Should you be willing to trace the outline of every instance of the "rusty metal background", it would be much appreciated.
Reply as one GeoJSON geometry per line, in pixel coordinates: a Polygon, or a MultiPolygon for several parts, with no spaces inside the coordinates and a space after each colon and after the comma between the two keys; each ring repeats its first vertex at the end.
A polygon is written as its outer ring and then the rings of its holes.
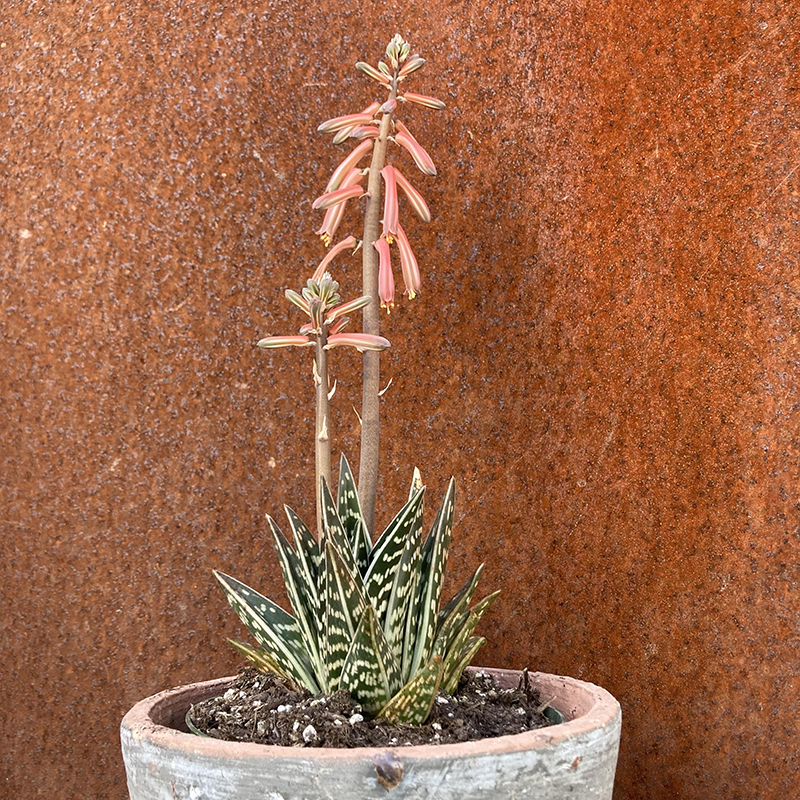
{"type": "MultiPolygon", "coordinates": [[[[263,518],[286,502],[312,520],[311,369],[304,351],[257,352],[255,341],[300,325],[281,293],[302,283],[321,252],[310,207],[342,153],[314,131],[320,120],[367,105],[372,85],[351,68],[360,57],[375,60],[394,31],[404,32],[430,61],[413,86],[448,101],[443,115],[411,110],[405,118],[439,165],[439,179],[416,178],[435,215],[431,226],[407,223],[424,273],[421,297],[400,302],[385,324],[393,347],[385,361],[384,442],[379,519],[387,523],[419,464],[435,503],[452,473],[459,485],[451,586],[486,560],[484,587],[504,590],[487,623],[482,663],[568,674],[602,684],[622,702],[624,726],[616,795],[620,800],[785,799],[797,791],[798,543],[798,209],[800,21],[792,4],[731,3],[720,0],[571,2],[272,2],[5,3],[0,18],[0,670],[0,797],[48,797],[125,798],[117,727],[134,701],[171,685],[228,674],[238,665],[224,638],[241,632],[209,573],[219,567],[284,599],[263,518]]],[[[357,359],[336,351],[335,441],[357,462],[357,359]]],[[[339,270],[344,286],[357,281],[355,263],[339,270]]]]}

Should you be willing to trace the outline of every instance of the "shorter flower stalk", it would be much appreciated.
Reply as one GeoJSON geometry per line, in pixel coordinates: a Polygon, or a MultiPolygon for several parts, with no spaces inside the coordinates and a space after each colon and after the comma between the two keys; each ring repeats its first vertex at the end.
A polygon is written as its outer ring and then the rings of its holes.
{"type": "Polygon", "coordinates": [[[316,410],[315,439],[315,473],[318,532],[322,532],[322,503],[321,488],[323,478],[327,485],[331,485],[330,400],[332,393],[329,380],[328,351],[336,347],[349,346],[360,352],[385,350],[391,345],[384,337],[360,333],[341,333],[349,320],[348,314],[365,307],[372,299],[366,295],[342,304],[338,291],[339,285],[326,270],[317,278],[318,273],[326,266],[334,255],[349,247],[357,246],[356,240],[351,236],[339,243],[322,263],[301,293],[290,289],[286,291],[286,299],[306,314],[310,321],[303,325],[297,335],[266,337],[258,342],[259,347],[266,349],[294,346],[315,348],[315,357],[312,370],[315,388],[316,410]]]}

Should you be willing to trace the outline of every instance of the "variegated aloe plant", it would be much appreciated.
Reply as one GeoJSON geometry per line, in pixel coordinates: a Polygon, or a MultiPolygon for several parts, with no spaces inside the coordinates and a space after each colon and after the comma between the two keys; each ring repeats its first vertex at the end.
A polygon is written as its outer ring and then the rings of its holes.
{"type": "Polygon", "coordinates": [[[222,573],[215,573],[230,603],[259,645],[231,641],[236,649],[260,669],[273,672],[317,694],[347,688],[366,713],[393,722],[423,723],[440,689],[453,693],[461,674],[485,640],[472,634],[497,592],[470,608],[483,565],[441,610],[440,601],[453,524],[455,485],[452,479],[429,533],[423,531],[424,488],[416,468],[408,500],[374,544],[372,536],[377,482],[379,354],[390,345],[380,334],[379,303],[388,310],[395,301],[390,246],[396,243],[407,294],[412,299],[421,287],[418,264],[399,220],[398,187],[422,221],[431,220],[423,197],[387,158],[388,142],[397,144],[426,176],[437,174],[431,158],[394,113],[404,101],[440,110],[445,106],[435,98],[401,91],[401,83],[425,63],[398,34],[392,39],[377,69],[360,61],[356,67],[388,91],[388,100],[370,104],[363,112],[334,118],[320,125],[320,131],[334,133],[335,144],[354,139],[360,142],[338,167],[313,207],[327,212],[319,233],[328,247],[342,221],[348,201],[364,196],[363,296],[342,303],[338,284],[327,271],[336,254],[362,246],[351,234],[332,247],[300,294],[289,289],[285,296],[309,317],[297,335],[268,337],[258,343],[265,348],[291,346],[314,347],[317,538],[291,509],[285,508],[294,544],[288,541],[272,518],[268,517],[293,615],[246,585],[222,573]],[[336,500],[332,495],[329,403],[336,387],[329,384],[328,351],[344,344],[364,353],[364,388],[362,402],[362,448],[358,487],[344,455],[340,462],[336,500]],[[349,313],[363,309],[364,333],[343,333],[349,313]],[[370,153],[370,167],[359,170],[358,163],[370,153]],[[385,188],[381,221],[381,186],[385,188]],[[367,177],[367,191],[360,186],[367,177]]]}

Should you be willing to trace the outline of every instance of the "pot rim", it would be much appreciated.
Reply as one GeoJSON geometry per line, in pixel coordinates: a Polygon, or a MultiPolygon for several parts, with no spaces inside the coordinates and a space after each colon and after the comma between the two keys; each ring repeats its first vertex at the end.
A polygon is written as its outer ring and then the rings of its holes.
{"type": "MultiPolygon", "coordinates": [[[[567,718],[567,722],[516,734],[453,744],[398,745],[377,747],[339,748],[302,748],[244,742],[229,742],[187,733],[157,721],[168,717],[179,725],[190,704],[214,695],[232,682],[235,676],[188,684],[164,691],[138,702],[122,719],[122,729],[136,739],[147,739],[159,747],[184,751],[189,750],[198,755],[247,759],[263,758],[326,759],[342,762],[373,758],[390,750],[399,757],[426,759],[529,750],[552,746],[558,742],[610,725],[621,712],[619,703],[608,691],[594,684],[569,677],[529,671],[529,677],[545,699],[555,695],[551,704],[567,718]]],[[[523,671],[470,666],[469,671],[484,672],[496,678],[501,685],[515,685],[523,671]]]]}

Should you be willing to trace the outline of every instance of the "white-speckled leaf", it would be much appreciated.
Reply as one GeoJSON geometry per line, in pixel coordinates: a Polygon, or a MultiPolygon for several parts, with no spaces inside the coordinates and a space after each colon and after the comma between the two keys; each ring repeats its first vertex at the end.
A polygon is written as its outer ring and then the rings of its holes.
{"type": "Polygon", "coordinates": [[[340,678],[340,688],[347,688],[353,697],[370,716],[377,714],[401,687],[400,669],[392,654],[383,632],[377,621],[373,608],[368,604],[365,609],[360,623],[346,658],[340,678]]]}
{"type": "Polygon", "coordinates": [[[306,649],[312,662],[318,682],[324,690],[324,671],[321,658],[318,602],[316,588],[311,582],[311,577],[306,571],[303,564],[272,518],[268,516],[267,520],[270,527],[278,554],[287,593],[297,622],[301,631],[306,649]]]}
{"type": "Polygon", "coordinates": [[[315,693],[320,691],[308,653],[306,652],[300,628],[295,618],[271,601],[248,586],[227,575],[215,571],[214,574],[222,587],[231,606],[256,640],[280,666],[288,674],[297,682],[315,693]]]}
{"type": "MultiPolygon", "coordinates": [[[[313,534],[294,511],[287,506],[283,506],[291,528],[297,555],[309,577],[311,586],[317,589],[321,567],[321,553],[319,545],[313,534]]],[[[318,608],[319,604],[318,596],[315,602],[318,608]]]]}
{"type": "Polygon", "coordinates": [[[481,564],[467,581],[450,601],[443,607],[438,616],[437,630],[437,634],[456,606],[460,604],[462,600],[466,599],[465,606],[468,606],[474,596],[478,583],[485,565],[481,564]]]}
{"type": "Polygon", "coordinates": [[[335,692],[339,686],[339,679],[348,653],[366,606],[366,601],[359,585],[360,578],[355,578],[332,541],[326,541],[324,557],[325,573],[325,588],[323,598],[324,629],[323,644],[323,653],[327,674],[328,692],[335,692]]]}
{"type": "Polygon", "coordinates": [[[395,577],[408,537],[413,535],[414,527],[421,524],[421,520],[424,492],[424,487],[402,508],[377,541],[372,552],[372,559],[364,579],[366,595],[375,609],[379,623],[386,629],[386,614],[395,581],[395,577]]]}
{"type": "Polygon", "coordinates": [[[405,542],[395,574],[384,617],[383,626],[387,641],[396,660],[402,664],[404,636],[411,598],[416,586],[422,555],[422,528],[424,497],[424,486],[418,492],[419,502],[405,538],[405,542]]]}
{"type": "Polygon", "coordinates": [[[456,691],[461,674],[471,662],[479,650],[486,642],[485,638],[481,637],[471,637],[467,641],[459,656],[446,679],[443,678],[441,686],[442,690],[452,695],[456,691]]]}
{"type": "Polygon", "coordinates": [[[237,641],[229,638],[228,641],[232,647],[251,663],[258,670],[265,673],[270,672],[286,680],[294,682],[278,663],[264,648],[237,641]]]}
{"type": "Polygon", "coordinates": [[[424,545],[418,590],[419,594],[418,623],[410,674],[414,675],[423,664],[427,664],[432,655],[444,574],[452,534],[455,494],[455,481],[451,478],[448,488],[439,510],[432,529],[424,545]]]}
{"type": "Polygon", "coordinates": [[[324,478],[321,478],[321,489],[322,521],[323,529],[321,541],[321,546],[324,558],[324,549],[326,540],[332,542],[351,573],[361,575],[355,560],[352,548],[339,518],[337,507],[324,478]]]}
{"type": "Polygon", "coordinates": [[[378,718],[383,719],[392,724],[423,724],[429,715],[441,681],[442,673],[442,660],[440,656],[436,656],[424,666],[389,702],[378,714],[378,718]]]}
{"type": "Polygon", "coordinates": [[[360,573],[364,575],[369,564],[371,548],[371,539],[364,521],[357,492],[357,487],[352,472],[346,457],[342,454],[340,459],[339,476],[337,495],[337,507],[339,519],[349,542],[360,573]]]}

